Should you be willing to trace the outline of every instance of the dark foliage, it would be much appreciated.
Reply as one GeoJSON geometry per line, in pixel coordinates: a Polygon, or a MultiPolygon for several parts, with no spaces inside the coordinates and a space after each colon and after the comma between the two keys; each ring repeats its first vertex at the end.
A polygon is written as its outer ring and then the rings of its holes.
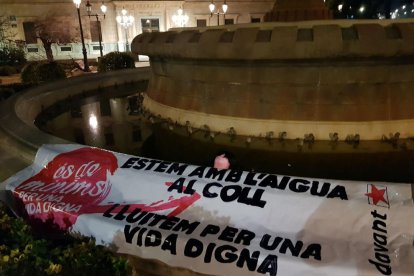
{"type": "Polygon", "coordinates": [[[130,68],[134,68],[135,66],[135,61],[132,55],[128,53],[118,52],[111,52],[104,56],[99,60],[98,67],[98,72],[103,72],[116,70],[120,70],[130,68]]]}
{"type": "Polygon", "coordinates": [[[66,78],[66,74],[62,66],[55,62],[31,62],[27,66],[23,68],[21,78],[23,83],[28,83],[37,84],[42,82],[46,82],[53,81],[66,78]]]}
{"type": "Polygon", "coordinates": [[[8,65],[11,66],[15,67],[19,67],[23,66],[26,62],[25,54],[23,50],[22,49],[17,47],[8,46],[6,47],[0,48],[0,66],[8,65]]]}
{"type": "Polygon", "coordinates": [[[84,237],[76,238],[67,235],[59,237],[61,239],[46,239],[33,233],[32,228],[21,219],[13,217],[5,208],[0,206],[0,275],[71,275],[131,275],[131,270],[126,260],[114,255],[103,246],[97,246],[93,240],[84,237]]]}

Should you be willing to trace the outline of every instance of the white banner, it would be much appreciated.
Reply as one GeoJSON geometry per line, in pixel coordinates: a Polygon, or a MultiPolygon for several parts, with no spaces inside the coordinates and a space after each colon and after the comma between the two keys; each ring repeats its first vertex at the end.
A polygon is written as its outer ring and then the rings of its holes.
{"type": "Polygon", "coordinates": [[[6,181],[6,188],[12,192],[17,212],[32,221],[41,221],[54,224],[62,230],[95,237],[97,242],[117,248],[118,252],[158,260],[175,267],[184,267],[202,273],[220,275],[414,275],[414,209],[410,185],[374,182],[358,182],[317,179],[232,170],[222,170],[132,156],[94,148],[71,145],[47,145],[38,151],[34,164],[6,181]]]}

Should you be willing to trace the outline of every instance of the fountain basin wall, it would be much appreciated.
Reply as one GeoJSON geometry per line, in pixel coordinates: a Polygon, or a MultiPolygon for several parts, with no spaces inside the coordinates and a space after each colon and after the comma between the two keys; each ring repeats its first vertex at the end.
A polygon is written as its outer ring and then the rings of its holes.
{"type": "Polygon", "coordinates": [[[59,101],[82,94],[87,96],[93,89],[109,87],[126,83],[139,82],[147,82],[149,75],[149,68],[136,68],[125,70],[94,74],[89,74],[84,76],[73,78],[38,86],[23,93],[14,96],[1,104],[0,109],[0,130],[1,140],[0,146],[11,150],[17,155],[24,159],[29,163],[32,161],[38,148],[43,144],[69,143],[73,143],[48,134],[39,130],[34,124],[36,117],[40,114],[42,110],[54,104],[59,101]]]}
{"type": "Polygon", "coordinates": [[[293,23],[272,23],[224,26],[220,28],[176,29],[163,33],[148,33],[137,36],[132,43],[134,53],[150,55],[151,67],[151,77],[144,105],[150,112],[183,124],[188,123],[199,128],[205,124],[213,131],[227,132],[232,126],[239,135],[262,136],[271,131],[275,133],[287,132],[288,138],[303,138],[305,134],[313,133],[316,139],[329,140],[329,133],[337,132],[343,140],[347,134],[360,134],[362,140],[378,140],[384,135],[399,132],[402,138],[414,137],[414,21],[354,21],[316,21],[293,23]]]}

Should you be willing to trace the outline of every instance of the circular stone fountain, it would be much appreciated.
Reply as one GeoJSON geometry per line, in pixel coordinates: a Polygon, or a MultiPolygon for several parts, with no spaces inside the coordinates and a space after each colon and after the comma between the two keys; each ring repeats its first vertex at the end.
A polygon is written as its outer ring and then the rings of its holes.
{"type": "Polygon", "coordinates": [[[275,146],[267,147],[283,157],[283,162],[275,164],[281,173],[298,174],[292,167],[299,168],[299,174],[326,177],[377,179],[393,181],[404,173],[406,182],[414,177],[411,171],[413,163],[412,139],[414,132],[414,21],[376,20],[327,20],[289,23],[270,23],[239,25],[229,25],[212,28],[191,28],[175,29],[162,33],[147,33],[137,36],[132,43],[132,52],[150,56],[151,76],[146,96],[143,103],[145,109],[165,121],[218,135],[236,137],[253,149],[258,140],[274,141],[275,146]],[[361,170],[372,171],[369,176],[358,173],[354,173],[361,170]],[[298,162],[291,159],[292,155],[304,160],[298,162]],[[333,169],[340,174],[329,174],[333,169]]]}
{"type": "Polygon", "coordinates": [[[140,35],[133,40],[133,52],[150,56],[152,74],[144,105],[150,112],[183,124],[188,123],[197,127],[207,124],[212,131],[226,132],[232,127],[238,135],[262,136],[271,131],[276,134],[285,132],[288,139],[303,138],[305,134],[312,133],[316,140],[330,140],[329,133],[336,133],[342,141],[349,135],[359,134],[361,140],[379,140],[390,133],[400,132],[400,138],[414,137],[414,74],[414,21],[312,21],[299,23],[274,23],[227,26],[213,29],[183,29],[160,33],[148,33],[140,35]]]}

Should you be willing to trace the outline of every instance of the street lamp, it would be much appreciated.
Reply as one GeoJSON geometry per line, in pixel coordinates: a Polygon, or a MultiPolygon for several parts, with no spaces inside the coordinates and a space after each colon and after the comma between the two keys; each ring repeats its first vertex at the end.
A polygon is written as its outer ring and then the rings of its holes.
{"type": "Polygon", "coordinates": [[[214,2],[212,2],[215,0],[212,0],[212,1],[209,5],[209,8],[211,13],[211,17],[214,15],[212,14],[217,14],[217,24],[219,27],[219,18],[220,14],[224,14],[223,15],[224,20],[225,19],[225,15],[227,11],[228,7],[227,3],[226,5],[226,0],[224,2],[222,5],[222,10],[223,12],[221,13],[219,7],[215,13],[215,7],[216,9],[214,2]]]}
{"type": "Polygon", "coordinates": [[[180,8],[176,11],[178,12],[172,16],[172,19],[175,24],[181,27],[183,27],[187,24],[189,20],[189,16],[186,14],[184,12],[182,8],[180,8]]]}
{"type": "Polygon", "coordinates": [[[96,14],[91,14],[92,12],[92,6],[89,1],[87,1],[86,8],[89,17],[90,19],[91,15],[96,17],[96,19],[98,27],[98,35],[100,51],[100,56],[103,57],[102,37],[101,27],[99,19],[100,15],[101,16],[105,19],[107,8],[104,4],[104,2],[102,2],[102,4],[100,8],[102,13],[103,14],[94,13],[96,14]]]}
{"type": "Polygon", "coordinates": [[[121,14],[123,15],[119,15],[116,17],[116,21],[125,29],[125,40],[126,48],[125,46],[126,51],[129,51],[128,36],[128,35],[127,31],[128,27],[132,26],[132,25],[134,21],[134,17],[131,15],[127,15],[127,10],[123,8],[121,11],[121,14]]]}
{"type": "Polygon", "coordinates": [[[80,28],[81,37],[82,47],[83,56],[84,64],[84,71],[86,72],[90,72],[88,62],[86,49],[84,39],[82,24],[81,19],[80,12],[80,8],[81,0],[73,0],[74,3],[77,9],[78,17],[80,28]]]}

